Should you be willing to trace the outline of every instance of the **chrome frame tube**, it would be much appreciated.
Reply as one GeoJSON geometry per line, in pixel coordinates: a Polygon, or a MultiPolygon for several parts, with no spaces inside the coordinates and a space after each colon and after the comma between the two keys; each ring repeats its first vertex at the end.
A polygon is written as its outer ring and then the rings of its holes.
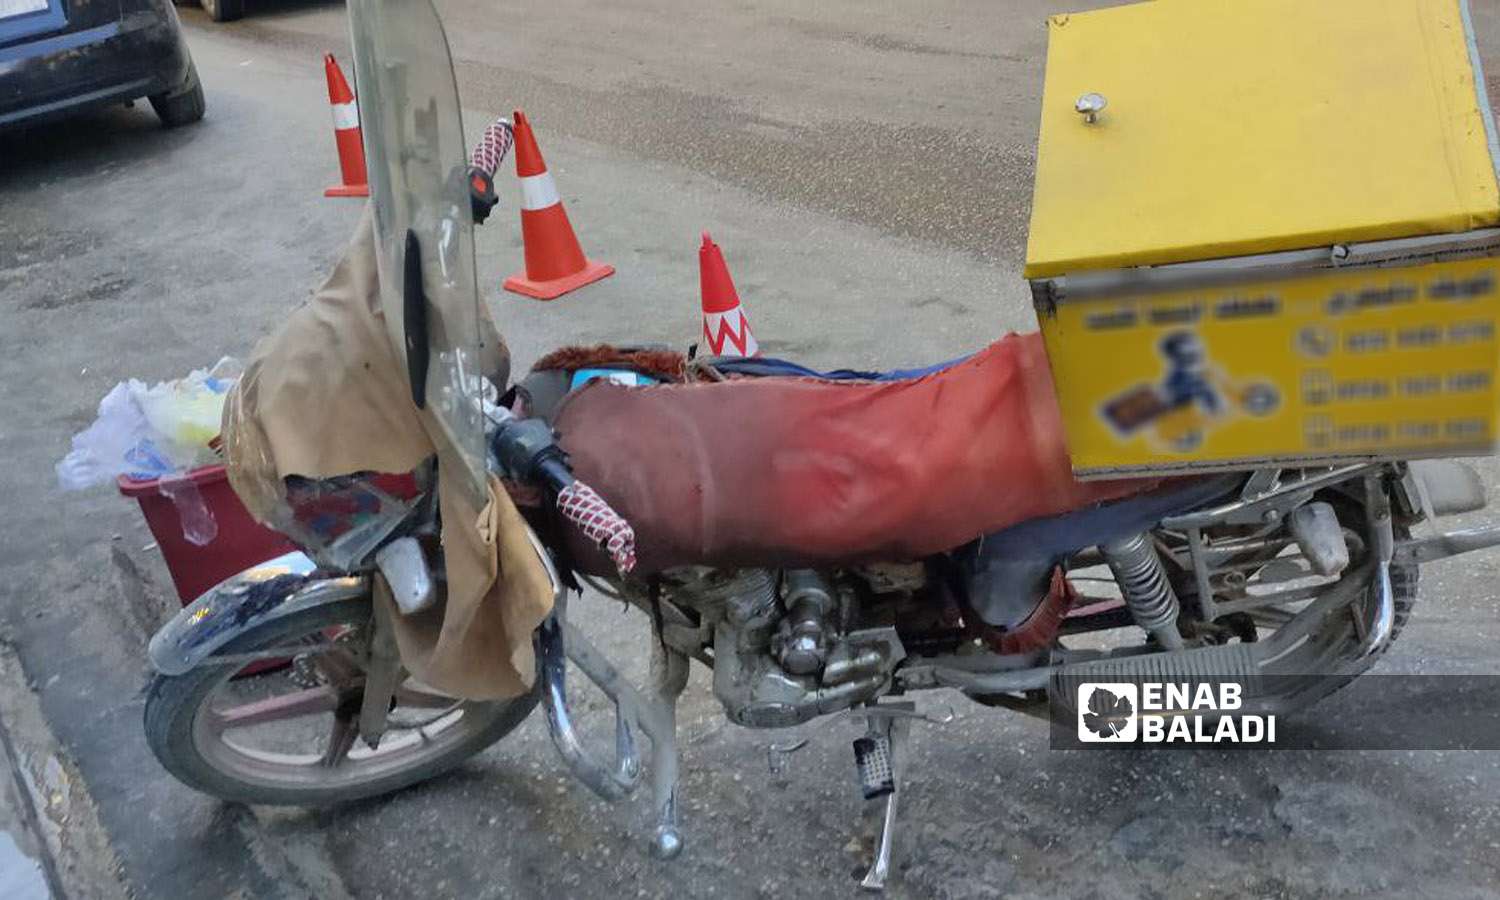
{"type": "Polygon", "coordinates": [[[1401,541],[1394,549],[1393,562],[1405,564],[1425,563],[1473,551],[1500,546],[1500,524],[1437,534],[1429,538],[1401,541]]]}
{"type": "Polygon", "coordinates": [[[1056,666],[1049,665],[1040,667],[1012,671],[990,672],[972,672],[949,667],[933,666],[929,672],[936,686],[953,688],[968,692],[987,694],[1014,693],[1045,689],[1056,666]]]}
{"type": "Polygon", "coordinates": [[[689,661],[682,654],[663,648],[661,661],[653,659],[653,697],[638,691],[594,645],[565,619],[566,591],[544,546],[529,528],[527,533],[550,578],[554,594],[554,611],[537,630],[536,645],[543,704],[553,744],[570,772],[600,797],[613,802],[634,792],[644,776],[635,729],[643,731],[652,744],[651,775],[657,824],[652,848],[659,858],[672,858],[680,852],[683,842],[677,823],[678,758],[676,740],[676,700],[686,685],[689,661]],[[613,767],[601,763],[582,745],[566,695],[566,664],[570,659],[616,706],[616,753],[613,767]]]}
{"type": "Polygon", "coordinates": [[[1393,635],[1395,618],[1393,590],[1390,574],[1390,566],[1394,553],[1394,532],[1390,499],[1383,480],[1378,474],[1372,474],[1365,479],[1367,511],[1370,517],[1370,542],[1376,561],[1371,587],[1373,592],[1373,607],[1368,628],[1360,649],[1360,658],[1372,657],[1384,650],[1393,635]]]}
{"type": "Polygon", "coordinates": [[[1246,523],[1255,520],[1255,511],[1288,495],[1311,491],[1362,476],[1371,470],[1378,470],[1389,463],[1359,463],[1335,468],[1289,481],[1283,480],[1257,496],[1246,497],[1208,509],[1165,518],[1158,526],[1172,530],[1183,530],[1196,527],[1200,528],[1230,522],[1246,523]]]}
{"type": "Polygon", "coordinates": [[[1387,646],[1394,631],[1394,605],[1393,588],[1390,575],[1390,562],[1381,560],[1377,565],[1372,585],[1374,593],[1374,610],[1371,622],[1361,649],[1360,657],[1368,657],[1376,655],[1387,646]]]}
{"type": "Polygon", "coordinates": [[[541,624],[537,634],[537,648],[543,684],[543,704],[553,745],[571,773],[604,800],[615,801],[629,795],[638,787],[643,773],[629,716],[624,706],[616,701],[616,759],[612,768],[598,762],[583,745],[576,728],[566,694],[566,664],[568,656],[561,624],[554,615],[541,624]]]}

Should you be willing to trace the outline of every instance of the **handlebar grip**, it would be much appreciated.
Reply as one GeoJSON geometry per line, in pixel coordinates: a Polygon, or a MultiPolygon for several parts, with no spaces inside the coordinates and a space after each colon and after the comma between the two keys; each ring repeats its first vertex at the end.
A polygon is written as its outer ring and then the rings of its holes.
{"type": "Polygon", "coordinates": [[[498,201],[494,186],[494,178],[502,161],[513,145],[513,130],[509,120],[501,118],[490,124],[473,150],[470,159],[469,181],[472,210],[476,223],[483,223],[498,201]]]}
{"type": "Polygon", "coordinates": [[[610,555],[621,574],[628,574],[635,566],[635,534],[631,525],[621,516],[592,488],[580,481],[574,481],[557,493],[557,505],[563,516],[576,525],[587,537],[610,555]]]}
{"type": "Polygon", "coordinates": [[[490,179],[494,178],[501,163],[514,144],[513,127],[508,119],[500,118],[489,125],[471,153],[470,162],[471,166],[484,172],[490,179]]]}

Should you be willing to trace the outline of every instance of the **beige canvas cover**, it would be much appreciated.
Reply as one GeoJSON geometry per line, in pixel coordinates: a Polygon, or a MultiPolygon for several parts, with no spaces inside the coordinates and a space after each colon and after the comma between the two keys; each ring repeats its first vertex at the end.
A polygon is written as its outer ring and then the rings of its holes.
{"type": "MultiPolygon", "coordinates": [[[[231,483],[255,519],[273,527],[285,500],[283,479],[293,476],[319,479],[365,471],[407,473],[436,453],[441,474],[448,442],[434,440],[437,421],[413,405],[403,362],[391,346],[381,307],[372,222],[367,212],[336,269],[315,295],[254,348],[243,378],[226,400],[223,424],[224,448],[231,483]]],[[[524,693],[535,679],[531,633],[551,610],[551,583],[527,536],[525,522],[497,480],[490,478],[488,503],[479,508],[439,476],[439,498],[447,576],[447,593],[435,607],[414,616],[397,616],[398,639],[404,664],[416,678],[444,692],[469,699],[500,699],[524,693]]],[[[484,322],[485,373],[502,388],[509,377],[509,355],[503,340],[486,316],[484,322]]]]}

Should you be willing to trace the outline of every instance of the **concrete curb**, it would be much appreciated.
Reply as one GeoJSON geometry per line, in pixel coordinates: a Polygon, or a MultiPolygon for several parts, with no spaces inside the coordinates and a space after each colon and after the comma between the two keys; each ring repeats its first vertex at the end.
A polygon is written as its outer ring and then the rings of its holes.
{"type": "Polygon", "coordinates": [[[14,867],[15,884],[30,887],[38,880],[24,871],[28,861],[36,866],[46,892],[36,894],[58,900],[125,900],[129,895],[118,874],[118,864],[82,778],[77,775],[61,744],[47,726],[13,648],[0,641],[0,832],[8,831],[16,846],[0,856],[0,885],[7,885],[7,868],[14,867]]]}

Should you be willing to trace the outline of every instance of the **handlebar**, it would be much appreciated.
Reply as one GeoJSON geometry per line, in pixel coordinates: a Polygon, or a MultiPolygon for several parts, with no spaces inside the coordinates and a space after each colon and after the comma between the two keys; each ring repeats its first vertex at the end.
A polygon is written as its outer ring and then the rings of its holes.
{"type": "Polygon", "coordinates": [[[611,557],[622,576],[629,573],[636,564],[634,530],[627,520],[613,509],[597,492],[574,476],[564,453],[550,427],[540,419],[517,419],[506,410],[495,408],[487,413],[496,426],[491,441],[493,462],[505,476],[519,482],[543,488],[553,497],[561,514],[611,557]]]}
{"type": "Polygon", "coordinates": [[[501,163],[514,144],[513,127],[508,119],[501,118],[488,125],[472,152],[470,159],[469,182],[473,213],[476,223],[483,223],[498,201],[494,186],[494,179],[501,163]]]}

